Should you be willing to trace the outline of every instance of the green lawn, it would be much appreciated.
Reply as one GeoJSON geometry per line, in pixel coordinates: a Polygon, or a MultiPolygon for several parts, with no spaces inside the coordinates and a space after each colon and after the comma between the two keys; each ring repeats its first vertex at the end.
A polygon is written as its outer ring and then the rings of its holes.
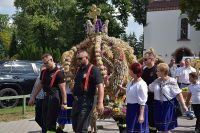
{"type": "MultiPolygon", "coordinates": [[[[16,106],[18,107],[10,108],[4,108],[0,109],[0,115],[5,114],[11,114],[18,113],[22,113],[22,106],[16,106]]],[[[26,112],[32,112],[36,109],[35,108],[34,106],[26,106],[26,112]]]]}
{"type": "Polygon", "coordinates": [[[18,106],[14,108],[4,108],[0,109],[0,121],[10,121],[22,119],[29,118],[33,118],[35,114],[34,115],[35,110],[35,107],[33,106],[26,106],[26,111],[24,115],[22,113],[22,106],[18,106]]]}

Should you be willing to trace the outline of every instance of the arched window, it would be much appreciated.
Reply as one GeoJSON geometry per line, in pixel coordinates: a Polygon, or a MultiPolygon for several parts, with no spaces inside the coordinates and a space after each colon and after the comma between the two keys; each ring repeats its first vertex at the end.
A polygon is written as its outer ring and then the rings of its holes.
{"type": "Polygon", "coordinates": [[[188,19],[186,18],[182,18],[181,20],[181,24],[180,35],[180,39],[188,39],[188,19]]]}

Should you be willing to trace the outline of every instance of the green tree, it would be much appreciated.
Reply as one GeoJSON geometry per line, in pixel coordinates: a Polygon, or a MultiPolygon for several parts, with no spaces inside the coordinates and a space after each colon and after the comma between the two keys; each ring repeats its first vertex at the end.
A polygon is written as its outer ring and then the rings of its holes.
{"type": "Polygon", "coordinates": [[[9,16],[8,15],[0,14],[0,32],[1,32],[6,29],[9,28],[8,24],[9,20],[9,16]]]}
{"type": "Polygon", "coordinates": [[[137,52],[137,56],[139,60],[142,56],[143,57],[144,43],[144,34],[142,34],[141,36],[140,34],[139,40],[136,44],[135,47],[136,51],[134,52],[137,52]]]}
{"type": "Polygon", "coordinates": [[[146,25],[146,21],[147,7],[148,3],[149,5],[149,0],[132,0],[132,14],[135,19],[135,21],[144,26],[146,25]]]}
{"type": "Polygon", "coordinates": [[[9,19],[8,15],[6,15],[0,14],[0,48],[1,46],[0,51],[1,49],[0,59],[4,59],[9,57],[6,56],[8,56],[8,52],[10,45],[11,41],[12,31],[10,27],[9,26],[9,19]]]}
{"type": "Polygon", "coordinates": [[[134,48],[137,42],[137,39],[135,33],[133,32],[134,33],[130,33],[128,37],[129,45],[134,48]]]}
{"type": "Polygon", "coordinates": [[[114,8],[117,8],[119,13],[118,12],[116,17],[121,21],[124,26],[127,26],[128,22],[127,24],[128,21],[129,13],[131,13],[132,7],[131,7],[132,5],[131,0],[112,0],[112,4],[116,7],[114,8]]]}
{"type": "MultiPolygon", "coordinates": [[[[87,1],[77,0],[64,0],[60,1],[54,0],[49,0],[45,1],[37,0],[31,1],[33,0],[15,0],[15,6],[17,7],[18,11],[15,18],[15,22],[18,27],[19,39],[26,38],[26,36],[21,33],[25,30],[24,27],[32,29],[33,33],[33,37],[37,46],[45,47],[46,46],[54,48],[59,47],[60,49],[72,47],[70,46],[78,43],[85,38],[84,29],[84,25],[87,19],[86,15],[89,11],[89,7],[93,4],[95,4],[102,9],[101,18],[103,21],[107,19],[111,20],[110,21],[109,28],[109,35],[117,37],[122,33],[124,33],[124,26],[127,26],[127,21],[129,12],[131,8],[130,4],[131,4],[129,0],[122,0],[121,2],[113,1],[115,7],[119,9],[118,15],[115,14],[115,9],[113,5],[108,4],[108,0],[102,0],[98,1],[94,0],[87,1]],[[28,26],[22,26],[22,20],[28,26]],[[119,21],[121,21],[122,27],[119,21]]],[[[26,45],[24,41],[21,43],[26,45]]]]}
{"type": "Polygon", "coordinates": [[[58,15],[61,9],[63,9],[62,5],[64,2],[68,2],[70,0],[65,1],[61,2],[63,1],[58,2],[57,0],[48,0],[44,1],[38,0],[31,1],[33,0],[25,0],[27,1],[21,0],[16,0],[15,3],[16,8],[17,6],[18,11],[15,18],[15,22],[18,28],[19,34],[19,39],[22,40],[22,45],[29,45],[26,41],[30,39],[27,39],[23,32],[27,32],[32,32],[31,36],[32,35],[31,40],[37,45],[35,46],[40,46],[44,47],[46,46],[55,48],[57,44],[60,46],[58,40],[56,40],[60,25],[63,23],[59,20],[58,15]],[[20,23],[23,21],[23,24],[20,23]]]}
{"type": "Polygon", "coordinates": [[[12,38],[10,46],[9,51],[8,50],[9,57],[12,57],[17,54],[17,41],[15,31],[12,36],[12,38]]]}
{"type": "Polygon", "coordinates": [[[198,0],[180,0],[179,3],[182,13],[184,13],[188,15],[189,23],[194,26],[197,30],[200,30],[200,1],[198,0]]]}
{"type": "Polygon", "coordinates": [[[121,38],[125,41],[129,43],[129,47],[130,46],[134,49],[134,53],[137,57],[138,59],[142,57],[143,53],[144,41],[144,35],[142,34],[139,38],[139,40],[137,40],[137,39],[134,32],[132,33],[128,34],[130,35],[124,34],[122,34],[121,38]]]}
{"type": "MultiPolygon", "coordinates": [[[[17,9],[17,12],[14,17],[14,21],[17,27],[17,40],[19,40],[18,49],[20,49],[20,53],[19,51],[18,56],[21,60],[27,58],[26,54],[28,49],[32,49],[36,51],[32,53],[29,54],[34,54],[30,56],[34,56],[35,52],[36,53],[40,53],[39,55],[43,54],[40,52],[46,52],[42,49],[45,49],[46,46],[50,49],[52,49],[59,48],[62,53],[70,44],[72,44],[75,39],[74,37],[75,31],[74,32],[75,27],[73,23],[75,20],[76,7],[75,4],[76,4],[75,0],[63,0],[59,1],[55,0],[48,0],[44,1],[38,0],[31,1],[33,0],[16,0],[15,3],[14,3],[17,9]],[[37,49],[33,49],[33,46],[34,47],[39,48],[37,49]],[[25,50],[24,52],[22,51],[25,50]]],[[[38,59],[40,59],[40,56],[35,56],[38,59]]],[[[30,60],[34,58],[30,57],[30,60]]]]}
{"type": "Polygon", "coordinates": [[[56,56],[68,49],[84,40],[85,36],[85,32],[84,25],[88,18],[86,14],[88,13],[92,4],[96,4],[101,10],[101,15],[99,18],[104,22],[107,18],[109,21],[109,29],[108,33],[110,36],[119,37],[123,33],[125,33],[125,26],[127,26],[128,17],[131,11],[131,4],[130,0],[121,0],[119,1],[115,0],[109,1],[111,0],[89,0],[85,1],[81,0],[47,0],[43,1],[39,0],[15,0],[15,7],[17,8],[17,12],[14,17],[14,21],[17,27],[17,39],[19,43],[17,48],[21,51],[17,54],[21,58],[27,58],[26,54],[28,49],[33,49],[33,46],[38,48],[37,52],[42,50],[43,53],[48,51],[55,52],[54,49],[58,48],[56,51],[57,55],[56,56]],[[24,52],[21,50],[25,50],[24,52]],[[48,47],[48,49],[45,48],[48,47]]]}

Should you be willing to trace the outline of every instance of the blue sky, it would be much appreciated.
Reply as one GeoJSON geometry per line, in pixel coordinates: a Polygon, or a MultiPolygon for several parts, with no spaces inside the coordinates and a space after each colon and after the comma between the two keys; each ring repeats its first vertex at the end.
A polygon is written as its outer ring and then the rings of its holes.
{"type": "MultiPolygon", "coordinates": [[[[131,15],[128,20],[128,27],[126,27],[126,33],[128,34],[134,32],[135,32],[137,38],[139,38],[139,36],[143,33],[143,29],[142,25],[137,24],[139,23],[134,22],[134,19],[131,15]]],[[[9,14],[11,16],[14,12],[15,14],[14,0],[0,0],[0,14],[9,14]]]]}

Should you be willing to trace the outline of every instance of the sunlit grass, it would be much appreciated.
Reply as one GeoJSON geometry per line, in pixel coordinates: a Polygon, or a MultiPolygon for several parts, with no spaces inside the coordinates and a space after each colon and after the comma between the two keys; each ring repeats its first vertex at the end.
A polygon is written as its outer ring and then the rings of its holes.
{"type": "Polygon", "coordinates": [[[16,106],[18,107],[10,108],[1,108],[0,111],[0,121],[10,121],[22,119],[28,118],[32,118],[34,117],[35,107],[33,106],[26,106],[26,110],[25,114],[22,114],[22,106],[16,106]]]}
{"type": "MultiPolygon", "coordinates": [[[[0,115],[5,114],[9,114],[18,113],[22,113],[22,106],[16,106],[18,107],[10,108],[1,108],[0,111],[0,115]]],[[[35,110],[35,107],[33,106],[26,106],[26,112],[31,112],[35,110]]]]}

